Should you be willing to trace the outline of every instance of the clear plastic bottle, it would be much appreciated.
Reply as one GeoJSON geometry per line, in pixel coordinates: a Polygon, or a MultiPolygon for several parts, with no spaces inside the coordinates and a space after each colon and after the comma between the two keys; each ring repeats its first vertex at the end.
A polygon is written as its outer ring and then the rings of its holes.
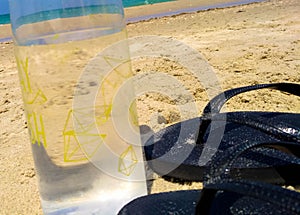
{"type": "Polygon", "coordinates": [[[137,197],[147,193],[143,159],[136,116],[133,91],[130,87],[131,68],[127,43],[122,0],[54,0],[50,1],[38,0],[10,0],[10,12],[15,45],[15,52],[23,98],[36,170],[38,174],[40,195],[43,210],[45,214],[115,214],[124,204],[137,197]],[[130,128],[130,132],[126,129],[117,129],[115,123],[123,125],[118,127],[130,128]],[[123,104],[131,104],[127,106],[119,107],[123,104]]]}

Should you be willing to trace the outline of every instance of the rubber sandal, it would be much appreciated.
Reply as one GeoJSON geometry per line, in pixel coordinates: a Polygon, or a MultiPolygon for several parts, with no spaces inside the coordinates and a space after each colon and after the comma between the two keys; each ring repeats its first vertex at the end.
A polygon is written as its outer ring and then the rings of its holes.
{"type": "MultiPolygon", "coordinates": [[[[292,113],[270,112],[250,112],[252,111],[238,112],[220,113],[222,106],[231,98],[241,93],[266,88],[278,90],[295,95],[300,96],[300,85],[289,83],[276,83],[272,84],[264,84],[231,89],[215,97],[205,108],[201,117],[188,120],[172,125],[150,136],[145,143],[144,150],[148,165],[154,172],[167,178],[174,178],[186,181],[203,181],[203,172],[208,162],[215,153],[219,151],[221,152],[234,145],[249,142],[270,142],[291,141],[300,142],[300,114],[292,113]]],[[[289,155],[273,149],[263,148],[251,150],[238,159],[233,167],[232,174],[237,172],[245,178],[279,184],[292,184],[297,183],[300,179],[300,175],[290,174],[300,169],[289,163],[289,155]],[[286,159],[281,159],[283,155],[286,159]]]]}
{"type": "Polygon", "coordinates": [[[290,163],[293,163],[296,167],[300,165],[299,153],[300,149],[300,144],[293,142],[271,142],[267,143],[255,142],[253,143],[249,142],[244,144],[234,146],[222,153],[217,153],[209,163],[209,167],[205,173],[204,183],[204,187],[201,193],[200,199],[197,205],[196,214],[212,214],[216,215],[231,214],[300,214],[300,193],[267,183],[242,179],[232,178],[230,172],[233,165],[242,154],[254,148],[271,147],[279,147],[287,149],[285,150],[299,155],[290,157],[290,163]]]}
{"type": "Polygon", "coordinates": [[[119,211],[118,215],[163,215],[170,214],[174,215],[178,214],[182,215],[195,214],[197,202],[198,202],[201,190],[189,190],[187,191],[178,191],[162,193],[154,194],[149,195],[138,198],[132,201],[126,205],[119,211]]]}
{"type": "MultiPolygon", "coordinates": [[[[242,179],[232,179],[229,173],[234,163],[242,154],[254,148],[262,148],[263,146],[274,145],[286,147],[293,152],[297,147],[299,151],[300,144],[288,142],[266,143],[255,143],[247,143],[234,146],[228,149],[223,153],[217,152],[208,165],[208,169],[205,174],[205,181],[203,191],[197,190],[179,191],[154,194],[138,198],[127,204],[120,210],[119,215],[149,215],[172,214],[180,214],[184,215],[193,214],[198,214],[205,215],[210,214],[214,215],[245,214],[300,214],[300,193],[269,184],[255,181],[249,181],[242,179]]],[[[295,156],[289,161],[296,165],[300,166],[300,159],[295,156]]]]}

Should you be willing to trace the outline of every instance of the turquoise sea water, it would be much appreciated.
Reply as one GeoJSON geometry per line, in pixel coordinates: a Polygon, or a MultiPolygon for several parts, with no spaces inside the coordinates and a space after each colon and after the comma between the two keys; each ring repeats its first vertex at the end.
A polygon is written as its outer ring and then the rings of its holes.
{"type": "Polygon", "coordinates": [[[85,7],[84,10],[81,8],[68,8],[63,10],[61,9],[52,10],[48,11],[44,11],[32,14],[18,18],[14,23],[16,28],[17,27],[25,24],[37,22],[54,19],[59,18],[67,18],[72,17],[83,16],[92,14],[105,13],[122,13],[118,7],[114,5],[106,5],[104,6],[93,6],[85,7]]]}
{"type": "Polygon", "coordinates": [[[10,23],[10,19],[9,14],[5,14],[7,15],[0,15],[0,24],[6,24],[10,23]]]}
{"type": "MultiPolygon", "coordinates": [[[[55,10],[42,12],[30,15],[25,17],[21,20],[20,19],[18,25],[24,24],[30,22],[36,22],[60,17],[67,18],[71,9],[72,15],[73,16],[78,16],[83,15],[81,10],[77,8],[71,8],[67,10],[69,11],[63,10],[65,11],[59,10],[55,10]]],[[[139,5],[153,4],[163,2],[172,1],[174,0],[123,0],[123,3],[124,7],[141,6],[139,5]]],[[[94,7],[87,8],[89,9],[84,13],[90,14],[97,13],[105,11],[106,12],[115,12],[115,8],[112,6],[98,7],[94,7]]],[[[6,15],[0,15],[0,24],[8,24],[10,23],[10,19],[9,14],[4,14],[6,15]]]]}
{"type": "Polygon", "coordinates": [[[141,5],[152,4],[164,2],[173,1],[175,0],[123,0],[123,3],[124,7],[140,6],[141,5]]]}

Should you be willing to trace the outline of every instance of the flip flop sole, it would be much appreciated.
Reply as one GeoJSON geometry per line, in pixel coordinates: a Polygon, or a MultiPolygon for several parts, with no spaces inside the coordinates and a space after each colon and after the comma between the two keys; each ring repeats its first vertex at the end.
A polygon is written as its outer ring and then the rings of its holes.
{"type": "Polygon", "coordinates": [[[189,190],[187,191],[178,191],[162,193],[157,194],[153,194],[135,199],[129,203],[119,211],[118,215],[148,215],[169,214],[188,215],[195,214],[196,208],[197,203],[199,199],[201,190],[189,190]]]}
{"type": "MultiPolygon", "coordinates": [[[[203,172],[210,157],[209,150],[214,153],[213,147],[217,147],[219,151],[223,151],[232,146],[246,142],[256,141],[265,142],[272,142],[280,141],[280,139],[264,132],[251,127],[234,123],[227,123],[211,130],[209,128],[205,138],[205,144],[195,144],[198,135],[197,129],[201,123],[201,118],[196,118],[172,125],[154,134],[149,138],[144,147],[147,163],[152,170],[160,175],[190,181],[203,181],[203,172]],[[207,155],[203,154],[206,149],[207,155]],[[209,147],[211,143],[212,147],[209,147]]],[[[236,161],[233,167],[232,173],[238,177],[251,179],[280,184],[291,183],[298,181],[300,177],[295,174],[286,174],[290,172],[299,171],[299,168],[289,162],[290,155],[280,151],[268,148],[262,148],[249,151],[236,161]]],[[[276,122],[283,122],[300,128],[300,114],[265,112],[242,112],[245,114],[251,115],[251,117],[263,117],[268,120],[276,122]]]]}

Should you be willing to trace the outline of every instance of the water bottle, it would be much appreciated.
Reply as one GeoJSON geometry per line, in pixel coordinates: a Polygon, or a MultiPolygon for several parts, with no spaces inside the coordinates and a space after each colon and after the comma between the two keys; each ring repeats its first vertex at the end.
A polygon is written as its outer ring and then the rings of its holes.
{"type": "Polygon", "coordinates": [[[147,193],[144,166],[139,134],[134,92],[132,88],[130,60],[126,36],[123,6],[121,0],[53,0],[49,1],[39,0],[10,0],[10,10],[12,29],[15,46],[15,53],[30,139],[38,181],[41,202],[44,214],[116,214],[121,207],[133,199],[147,193]]]}

